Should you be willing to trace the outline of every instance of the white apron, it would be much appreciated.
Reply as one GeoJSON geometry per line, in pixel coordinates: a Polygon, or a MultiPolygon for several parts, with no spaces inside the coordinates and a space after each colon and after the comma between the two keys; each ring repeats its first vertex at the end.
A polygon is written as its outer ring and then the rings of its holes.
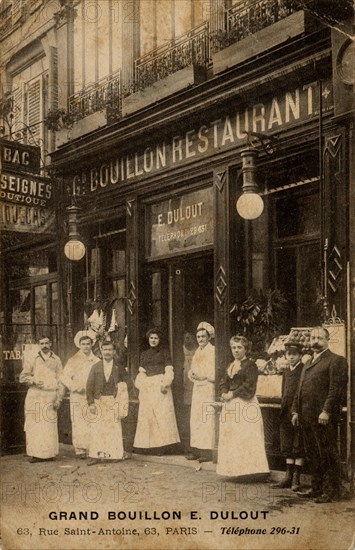
{"type": "Polygon", "coordinates": [[[56,390],[45,390],[35,387],[30,387],[25,398],[25,420],[24,429],[26,433],[26,455],[44,459],[52,458],[59,454],[57,419],[57,413],[53,408],[53,403],[56,399],[57,394],[56,390]]]}
{"type": "MultiPolygon", "coordinates": [[[[211,405],[215,399],[214,383],[207,380],[199,381],[193,380],[193,386],[191,407],[190,428],[191,437],[190,442],[191,447],[202,449],[213,449],[215,429],[215,411],[211,405]]],[[[191,364],[191,369],[190,371],[201,377],[207,377],[214,380],[215,376],[215,352],[214,348],[211,344],[207,344],[203,349],[198,348],[195,352],[191,364]]]]}
{"type": "Polygon", "coordinates": [[[164,375],[162,374],[147,377],[143,372],[137,375],[136,386],[139,387],[139,406],[137,426],[134,442],[134,447],[141,448],[147,448],[160,447],[180,442],[180,439],[177,426],[171,387],[167,387],[167,391],[164,395],[161,391],[161,386],[164,385],[164,375]]]}
{"type": "Polygon", "coordinates": [[[124,453],[121,422],[120,416],[118,413],[118,401],[112,396],[101,396],[95,403],[97,410],[97,416],[89,415],[90,423],[89,457],[99,459],[122,459],[124,453]]]}
{"type": "Polygon", "coordinates": [[[76,392],[70,392],[70,413],[72,424],[72,442],[76,454],[84,453],[89,448],[90,428],[90,423],[88,419],[88,406],[86,396],[85,394],[80,394],[76,392]]]}
{"type": "Polygon", "coordinates": [[[255,395],[251,400],[244,400],[237,397],[223,404],[220,414],[218,453],[216,473],[225,476],[241,476],[259,473],[269,473],[269,468],[265,450],[263,421],[260,406],[255,395]]]}

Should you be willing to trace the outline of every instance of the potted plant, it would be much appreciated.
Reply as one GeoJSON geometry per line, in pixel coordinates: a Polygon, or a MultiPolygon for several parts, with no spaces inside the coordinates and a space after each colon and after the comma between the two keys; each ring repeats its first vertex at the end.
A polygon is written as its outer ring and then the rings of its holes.
{"type": "Polygon", "coordinates": [[[285,317],[287,301],[282,292],[277,289],[269,289],[265,292],[261,291],[253,290],[240,306],[235,303],[231,309],[231,313],[235,316],[237,330],[252,342],[252,353],[254,357],[263,357],[267,358],[266,352],[274,337],[282,334],[285,328],[285,317]]]}

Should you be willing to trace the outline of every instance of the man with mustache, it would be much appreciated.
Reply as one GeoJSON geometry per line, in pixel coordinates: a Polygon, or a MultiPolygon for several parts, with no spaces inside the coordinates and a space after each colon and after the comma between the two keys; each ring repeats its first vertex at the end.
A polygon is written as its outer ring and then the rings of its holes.
{"type": "Polygon", "coordinates": [[[62,364],[60,358],[51,351],[51,340],[45,336],[41,336],[38,340],[40,350],[32,362],[25,364],[19,378],[20,383],[26,384],[28,389],[25,401],[25,424],[24,429],[26,433],[26,450],[30,463],[34,463],[52,460],[58,454],[59,446],[58,439],[57,412],[62,398],[59,380],[62,372],[62,364]]]}
{"type": "Polygon", "coordinates": [[[341,471],[340,458],[337,443],[337,427],[346,393],[347,374],[348,366],[345,358],[334,353],[328,349],[329,341],[329,331],[323,327],[316,327],[311,331],[310,344],[315,356],[305,364],[302,372],[299,385],[292,408],[292,425],[300,424],[303,432],[306,455],[310,462],[312,477],[312,488],[305,493],[297,493],[300,495],[314,498],[316,503],[324,503],[339,499],[341,495],[341,471]]]}

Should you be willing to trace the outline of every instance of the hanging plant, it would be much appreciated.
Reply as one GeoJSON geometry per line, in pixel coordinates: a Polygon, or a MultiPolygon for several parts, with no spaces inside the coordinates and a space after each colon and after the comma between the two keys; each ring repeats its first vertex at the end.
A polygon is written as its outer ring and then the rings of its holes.
{"type": "Polygon", "coordinates": [[[78,121],[81,118],[79,112],[68,111],[63,108],[49,110],[44,120],[44,124],[48,129],[53,131],[57,131],[63,128],[70,129],[73,127],[74,123],[78,121]]]}

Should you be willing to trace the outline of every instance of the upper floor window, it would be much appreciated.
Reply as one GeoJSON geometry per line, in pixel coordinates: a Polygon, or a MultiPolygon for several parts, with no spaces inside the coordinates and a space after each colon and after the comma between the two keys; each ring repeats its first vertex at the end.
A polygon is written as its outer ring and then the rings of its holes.
{"type": "Polygon", "coordinates": [[[150,51],[164,45],[201,24],[208,19],[210,11],[209,8],[209,3],[204,0],[141,0],[139,5],[140,13],[140,56],[144,55],[150,51]]]}
{"type": "Polygon", "coordinates": [[[74,84],[73,89],[74,93],[84,89],[120,69],[122,65],[122,50],[121,46],[122,40],[121,22],[122,18],[123,4],[120,0],[100,0],[94,1],[83,0],[76,5],[76,16],[74,20],[74,84]]]}
{"type": "Polygon", "coordinates": [[[12,125],[9,131],[11,138],[30,145],[40,146],[43,152],[48,148],[47,132],[44,126],[44,118],[47,108],[47,89],[48,77],[46,72],[32,78],[29,76],[36,71],[30,70],[26,70],[13,78],[13,89],[12,93],[13,107],[13,114],[12,125]]]}

